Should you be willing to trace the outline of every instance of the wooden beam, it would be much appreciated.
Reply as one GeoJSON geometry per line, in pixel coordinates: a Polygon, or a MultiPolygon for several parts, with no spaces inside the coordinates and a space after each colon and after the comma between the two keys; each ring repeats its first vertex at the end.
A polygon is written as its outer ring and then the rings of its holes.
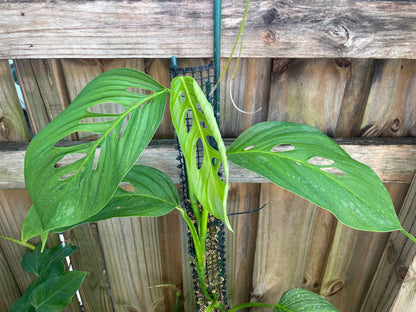
{"type": "MultiPolygon", "coordinates": [[[[352,158],[364,163],[372,168],[380,177],[384,183],[410,183],[416,168],[416,138],[402,139],[370,138],[354,138],[352,139],[338,139],[336,140],[352,158]]],[[[23,173],[24,157],[27,146],[27,143],[6,143],[0,145],[0,189],[9,189],[24,188],[24,178],[23,173]]],[[[177,168],[178,162],[176,159],[178,153],[175,149],[176,144],[174,140],[166,139],[164,140],[153,140],[138,160],[137,164],[155,167],[164,172],[176,183],[180,182],[179,175],[181,171],[177,168]]],[[[268,183],[269,181],[259,175],[230,163],[230,174],[229,181],[240,183],[268,183]]],[[[73,157],[65,157],[65,162],[59,165],[66,165],[77,159],[75,153],[73,157]]],[[[233,139],[225,139],[226,146],[230,145],[233,139]]],[[[73,144],[77,142],[66,142],[62,144],[73,144]]]]}
{"type": "MultiPolygon", "coordinates": [[[[213,57],[213,5],[211,0],[191,1],[176,0],[172,1],[153,0],[133,1],[56,1],[1,1],[0,6],[0,58],[160,58],[165,58],[175,55],[179,57],[213,57]]],[[[301,57],[380,58],[416,58],[416,3],[409,1],[362,1],[326,0],[315,1],[301,0],[284,1],[264,0],[252,0],[248,15],[244,37],[243,57],[288,57],[297,58],[301,57]]],[[[245,0],[224,0],[222,7],[222,57],[228,57],[232,48],[243,15],[245,0]]]]}

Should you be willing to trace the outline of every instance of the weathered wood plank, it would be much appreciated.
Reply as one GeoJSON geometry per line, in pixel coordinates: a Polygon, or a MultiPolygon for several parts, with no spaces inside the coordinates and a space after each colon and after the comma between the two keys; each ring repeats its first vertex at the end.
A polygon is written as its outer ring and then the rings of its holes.
{"type": "MultiPolygon", "coordinates": [[[[28,2],[22,1],[4,2],[0,3],[0,58],[138,58],[142,57],[165,58],[175,55],[179,57],[211,57],[213,53],[213,34],[212,1],[139,1],[111,1],[77,2],[60,0],[52,2],[28,2]]],[[[413,32],[416,27],[416,4],[411,1],[353,1],[333,0],[311,1],[304,0],[288,1],[252,1],[248,16],[242,53],[243,57],[331,57],[416,58],[416,42],[413,32]]],[[[222,56],[226,57],[230,54],[244,9],[245,1],[229,0],[222,3],[222,56]]]]}
{"type": "MultiPolygon", "coordinates": [[[[336,140],[341,146],[348,153],[356,160],[364,163],[370,166],[379,176],[384,183],[410,183],[416,166],[416,142],[414,138],[402,139],[361,139],[353,138],[351,139],[342,139],[336,140]]],[[[23,173],[24,157],[27,144],[16,144],[9,143],[0,145],[0,189],[24,188],[24,180],[23,173]]],[[[177,152],[175,149],[176,143],[172,140],[153,140],[142,154],[137,163],[142,165],[151,166],[163,171],[176,183],[180,182],[179,175],[180,173],[177,167],[177,152]]],[[[230,182],[249,183],[268,183],[268,180],[254,173],[230,163],[230,182]]],[[[76,156],[72,157],[67,157],[61,165],[68,164],[75,160],[76,156]]],[[[232,139],[225,140],[227,146],[231,145],[232,139]]]]}
{"type": "MultiPolygon", "coordinates": [[[[237,137],[242,131],[259,122],[267,120],[268,107],[270,90],[270,75],[272,63],[271,59],[241,59],[235,80],[231,81],[236,64],[234,59],[230,64],[230,68],[221,81],[221,101],[220,124],[221,132],[224,137],[237,137]],[[247,114],[237,110],[233,105],[234,100],[234,105],[247,114]]],[[[227,60],[222,58],[222,67],[224,67],[227,60]]]]}
{"type": "MultiPolygon", "coordinates": [[[[262,184],[261,202],[268,203],[266,207],[259,212],[259,219],[253,275],[253,289],[250,302],[262,302],[272,304],[276,304],[283,293],[290,288],[301,287],[304,279],[304,272],[308,259],[308,255],[318,209],[315,205],[273,184],[262,184]]],[[[251,309],[260,312],[261,308],[251,309]]]]}
{"type": "Polygon", "coordinates": [[[9,63],[7,60],[0,60],[0,143],[5,142],[20,142],[29,141],[30,137],[27,124],[18,97],[9,63]]]}
{"type": "Polygon", "coordinates": [[[163,284],[163,278],[161,272],[161,257],[159,243],[157,218],[117,218],[98,222],[98,227],[105,257],[108,273],[116,310],[121,312],[136,311],[165,312],[164,293],[162,287],[156,287],[163,284]]]}
{"type": "MultiPolygon", "coordinates": [[[[230,273],[228,277],[232,282],[232,287],[229,291],[229,297],[232,305],[236,305],[249,302],[252,289],[252,275],[254,264],[254,260],[256,244],[257,230],[259,212],[251,212],[253,213],[242,214],[229,217],[232,222],[234,233],[227,231],[227,235],[235,241],[232,255],[226,254],[227,262],[227,269],[230,273]]],[[[261,206],[260,197],[261,184],[254,184],[245,183],[243,184],[237,184],[235,188],[238,195],[236,203],[237,207],[232,210],[228,209],[229,213],[236,212],[242,213],[254,210],[261,206]]]]}
{"type": "Polygon", "coordinates": [[[109,286],[108,279],[101,248],[101,244],[98,233],[96,223],[84,224],[73,229],[64,234],[66,243],[77,246],[78,250],[70,257],[74,270],[89,272],[79,290],[85,311],[92,312],[98,312],[103,311],[110,312],[114,312],[109,286]]]}
{"type": "Polygon", "coordinates": [[[367,137],[376,136],[395,137],[412,136],[416,136],[416,98],[414,95],[416,92],[416,61],[412,60],[377,60],[375,65],[374,74],[360,130],[362,135],[367,137]]]}
{"type": "Polygon", "coordinates": [[[57,60],[53,59],[40,59],[36,60],[15,60],[16,72],[22,92],[33,134],[35,135],[38,133],[64,110],[70,103],[62,71],[61,63],[57,60]]]}
{"type": "MultiPolygon", "coordinates": [[[[16,239],[20,239],[23,222],[27,212],[31,205],[31,201],[30,198],[25,190],[0,190],[0,221],[0,231],[1,235],[16,239]]],[[[14,243],[1,239],[0,240],[0,247],[21,292],[23,293],[24,291],[35,278],[35,276],[27,273],[21,267],[21,261],[26,249],[14,243]]]]}
{"type": "MultiPolygon", "coordinates": [[[[370,286],[364,302],[360,311],[411,311],[410,307],[415,307],[410,298],[414,298],[414,266],[416,250],[416,245],[399,232],[391,233],[370,286]]],[[[414,178],[399,214],[399,219],[405,229],[409,230],[412,235],[416,233],[415,211],[416,199],[416,178],[414,178]]]]}
{"type": "Polygon", "coordinates": [[[21,297],[21,292],[14,277],[12,272],[3,254],[3,252],[0,247],[0,277],[1,275],[0,284],[0,294],[1,292],[0,301],[0,311],[8,311],[8,310],[14,301],[21,297]]]}

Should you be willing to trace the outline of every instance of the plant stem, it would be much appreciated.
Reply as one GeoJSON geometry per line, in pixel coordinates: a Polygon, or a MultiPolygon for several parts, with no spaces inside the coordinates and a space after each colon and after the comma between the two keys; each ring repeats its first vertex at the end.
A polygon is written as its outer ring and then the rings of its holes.
{"type": "MultiPolygon", "coordinates": [[[[191,185],[189,183],[188,189],[189,187],[189,198],[193,211],[195,218],[197,222],[198,228],[199,230],[199,222],[200,224],[201,215],[198,204],[198,201],[193,190],[191,185]]],[[[188,180],[189,182],[189,179],[188,180]]]]}
{"type": "MultiPolygon", "coordinates": [[[[243,17],[239,31],[232,50],[229,58],[228,59],[223,71],[220,76],[220,77],[217,82],[217,84],[219,84],[230,63],[232,59],[232,57],[237,47],[239,41],[244,29],[245,23],[246,18],[250,2],[250,0],[247,0],[245,9],[243,17]]],[[[240,48],[240,53],[241,51],[241,46],[240,48]]],[[[235,74],[234,72],[233,79],[235,74]]],[[[215,86],[214,89],[212,90],[215,90],[215,86]]]]}
{"type": "Polygon", "coordinates": [[[199,234],[200,246],[201,244],[204,260],[205,262],[206,256],[206,242],[207,234],[208,216],[208,212],[207,210],[203,208],[202,211],[200,222],[198,230],[199,234]]]}
{"type": "Polygon", "coordinates": [[[209,301],[213,301],[212,296],[208,292],[205,282],[205,259],[202,248],[200,238],[196,229],[192,221],[183,209],[179,207],[175,208],[180,211],[181,214],[188,226],[194,243],[195,251],[196,255],[195,264],[197,273],[200,281],[201,289],[204,294],[209,301]]]}
{"type": "Polygon", "coordinates": [[[416,243],[416,238],[411,234],[405,230],[403,230],[405,229],[401,230],[401,232],[415,243],[416,243]]]}
{"type": "Polygon", "coordinates": [[[31,249],[32,251],[36,249],[36,246],[33,245],[29,243],[18,240],[8,237],[7,237],[0,235],[0,238],[2,238],[10,241],[20,245],[27,248],[31,249]]]}
{"type": "Polygon", "coordinates": [[[244,303],[246,304],[241,304],[232,308],[227,312],[233,312],[242,309],[252,307],[263,307],[272,308],[272,310],[274,306],[269,304],[259,303],[244,303]]]}

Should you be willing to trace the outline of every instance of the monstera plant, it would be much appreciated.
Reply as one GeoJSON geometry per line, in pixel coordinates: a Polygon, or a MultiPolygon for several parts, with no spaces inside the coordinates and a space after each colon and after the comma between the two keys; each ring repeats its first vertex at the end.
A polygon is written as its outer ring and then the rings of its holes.
{"type": "MultiPolygon", "coordinates": [[[[226,308],[218,299],[216,294],[209,291],[205,269],[207,226],[209,214],[219,218],[231,229],[227,216],[227,202],[229,167],[228,161],[258,173],[278,185],[332,212],[341,222],[355,229],[369,231],[401,231],[414,240],[400,225],[388,192],[372,169],[354,160],[331,139],[317,129],[306,125],[277,121],[259,123],[242,133],[226,150],[210,104],[196,82],[191,77],[178,77],[173,80],[169,90],[144,73],[133,69],[116,69],[102,74],[89,83],[68,108],[64,111],[35,137],[28,147],[25,160],[25,183],[33,202],[24,223],[21,244],[33,249],[24,256],[23,269],[38,276],[21,299],[16,301],[10,311],[59,311],[69,302],[85,276],[85,272],[65,272],[62,260],[76,249],[70,246],[45,249],[48,233],[62,232],[81,224],[117,217],[148,216],[160,216],[178,209],[190,229],[195,248],[195,265],[201,289],[209,304],[205,311],[217,309],[225,312],[226,308]],[[152,138],[162,119],[168,95],[170,96],[170,111],[184,157],[189,185],[189,196],[195,220],[191,219],[181,206],[175,185],[166,174],[154,168],[136,165],[137,160],[152,138]],[[74,144],[61,144],[64,138],[79,132],[89,133],[94,139],[74,144]],[[96,108],[109,103],[118,105],[117,113],[100,113],[96,108]],[[26,242],[36,236],[41,236],[42,244],[36,248],[26,242]],[[201,164],[196,163],[196,148],[202,145],[203,159],[201,164]],[[185,117],[192,115],[192,127],[187,129],[185,117]],[[135,190],[129,191],[122,187],[123,182],[131,184],[135,190]]],[[[268,307],[274,311],[336,311],[336,309],[318,295],[302,289],[293,289],[286,292],[275,305],[259,303],[249,303],[233,307],[230,311],[256,306],[268,307]]]]}

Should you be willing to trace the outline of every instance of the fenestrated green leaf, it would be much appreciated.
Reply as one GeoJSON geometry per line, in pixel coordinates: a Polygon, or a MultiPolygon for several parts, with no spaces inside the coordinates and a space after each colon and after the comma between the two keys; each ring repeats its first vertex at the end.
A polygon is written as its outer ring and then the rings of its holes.
{"type": "Polygon", "coordinates": [[[318,295],[314,293],[307,290],[301,289],[291,289],[283,294],[278,304],[273,308],[273,312],[340,312],[328,302],[318,295]]]}
{"type": "Polygon", "coordinates": [[[33,201],[33,205],[26,218],[22,232],[22,240],[26,241],[33,236],[41,235],[44,242],[48,232],[58,228],[71,226],[82,222],[99,212],[107,203],[116,191],[120,183],[151,139],[162,118],[168,90],[144,73],[131,69],[116,69],[100,75],[87,85],[70,106],[38,134],[32,141],[27,150],[25,160],[25,180],[27,189],[33,201]],[[88,132],[97,134],[97,139],[78,145],[66,147],[57,147],[55,143],[75,132],[88,132]],[[120,113],[103,113],[91,112],[94,106],[107,103],[113,103],[123,107],[124,111],[120,113]],[[82,158],[61,168],[59,161],[69,154],[78,154],[82,158]],[[97,147],[101,147],[100,155],[95,169],[94,158],[97,147]],[[145,94],[135,93],[136,88],[146,90],[145,94]],[[98,118],[99,123],[90,122],[98,118]],[[123,132],[123,122],[126,126],[123,132]]]}
{"type": "Polygon", "coordinates": [[[70,271],[61,276],[52,277],[36,287],[32,292],[29,299],[31,306],[33,306],[37,312],[52,312],[61,311],[70,303],[71,299],[79,288],[87,273],[78,271],[70,271]]]}
{"type": "Polygon", "coordinates": [[[172,82],[170,107],[173,123],[178,135],[178,139],[185,159],[187,173],[190,191],[195,194],[199,202],[209,213],[222,220],[230,227],[226,211],[226,205],[228,190],[228,166],[225,147],[222,140],[214,115],[212,108],[198,84],[190,77],[177,77],[172,82]],[[199,168],[197,161],[197,146],[199,141],[202,148],[203,159],[199,168]],[[188,131],[185,118],[189,110],[192,116],[192,128],[188,131]],[[222,164],[225,183],[218,175],[222,164]],[[210,140],[215,140],[217,149],[211,145],[210,140]]]}
{"type": "Polygon", "coordinates": [[[315,128],[306,125],[284,122],[272,121],[257,124],[244,132],[232,143],[227,152],[228,159],[238,165],[253,171],[265,177],[274,183],[332,212],[341,222],[355,229],[373,231],[390,231],[402,229],[395,212],[390,196],[381,181],[372,169],[367,166],[352,159],[346,152],[327,136],[315,128]]]}
{"type": "MultiPolygon", "coordinates": [[[[172,211],[176,207],[180,207],[179,197],[175,186],[171,179],[164,173],[154,168],[145,166],[135,165],[123,179],[123,183],[129,183],[134,189],[134,191],[124,189],[120,186],[113,197],[103,209],[95,215],[87,219],[83,222],[95,222],[116,217],[155,217],[164,215],[172,211]]],[[[65,228],[60,228],[59,231],[63,231],[68,230],[65,228]]]]}

